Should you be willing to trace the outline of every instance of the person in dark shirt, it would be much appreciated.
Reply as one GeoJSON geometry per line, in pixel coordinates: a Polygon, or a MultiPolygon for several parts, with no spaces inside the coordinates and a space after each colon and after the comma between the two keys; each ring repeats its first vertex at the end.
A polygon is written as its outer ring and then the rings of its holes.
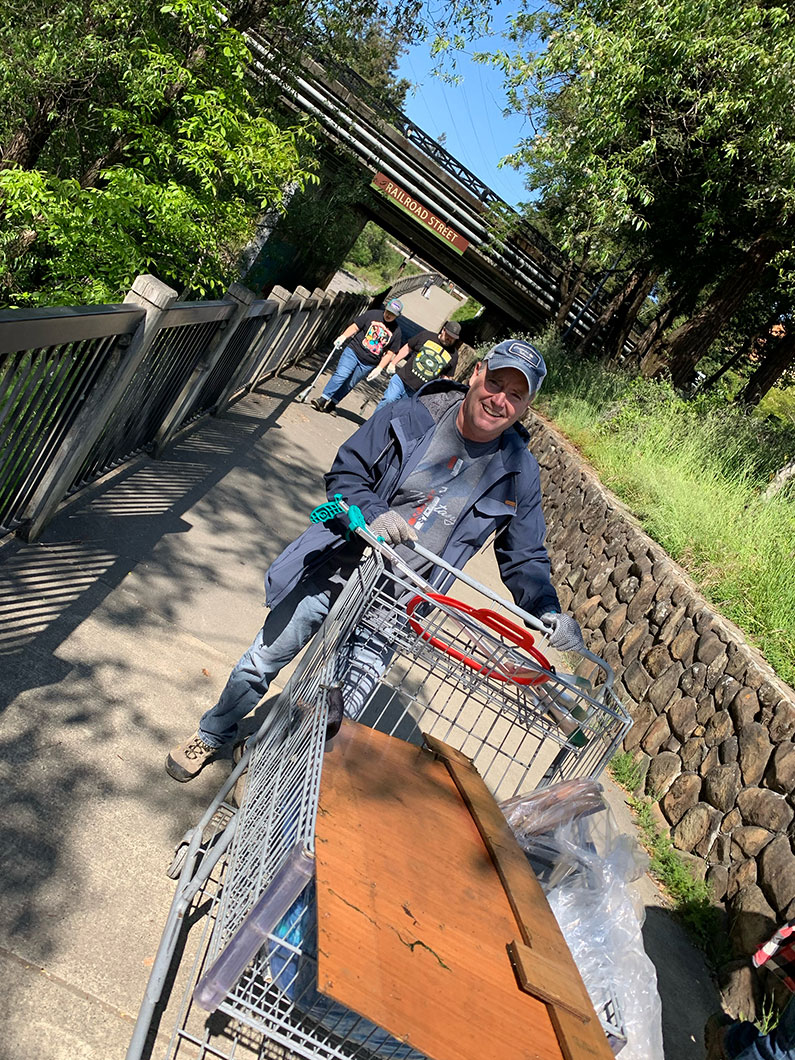
{"type": "Polygon", "coordinates": [[[386,354],[375,371],[370,374],[371,378],[384,369],[393,374],[382,399],[375,411],[406,396],[411,396],[424,384],[438,378],[452,377],[458,362],[458,348],[460,344],[460,325],[454,321],[447,321],[438,333],[427,329],[421,331],[402,346],[396,355],[386,354]]]}
{"type": "MultiPolygon", "coordinates": [[[[468,385],[444,378],[427,385],[414,397],[370,417],[341,447],[325,480],[329,499],[339,494],[358,508],[373,534],[399,550],[416,541],[437,551],[444,563],[460,569],[490,539],[504,583],[519,606],[540,618],[553,649],[585,651],[580,628],[572,616],[563,614],[550,578],[550,562],[544,546],[545,529],[539,468],[528,448],[530,437],[520,423],[547,374],[542,354],[526,341],[510,339],[497,345],[474,367],[468,385]]],[[[315,635],[364,552],[364,543],[355,535],[350,540],[341,521],[314,523],[272,562],[265,582],[269,614],[253,643],[232,672],[217,703],[200,717],[196,731],[167,755],[166,770],[177,782],[189,782],[221,749],[237,740],[238,724],[257,707],[275,677],[315,635]]],[[[354,639],[352,650],[341,660],[345,714],[356,719],[392,655],[388,636],[373,648],[354,639]]],[[[443,594],[456,578],[437,567],[426,575],[443,594]]]]}
{"type": "Polygon", "coordinates": [[[401,329],[396,322],[402,310],[402,303],[397,299],[391,299],[383,309],[369,311],[357,316],[351,324],[334,342],[334,348],[343,348],[336,370],[326,385],[320,397],[312,400],[311,405],[319,411],[334,413],[336,406],[381,360],[386,352],[393,353],[400,349],[402,337],[401,329]]]}

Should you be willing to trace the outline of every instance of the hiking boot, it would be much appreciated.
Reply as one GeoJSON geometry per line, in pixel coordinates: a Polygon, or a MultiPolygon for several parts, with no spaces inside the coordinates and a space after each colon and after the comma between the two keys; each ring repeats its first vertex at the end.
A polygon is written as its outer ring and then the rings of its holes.
{"type": "Polygon", "coordinates": [[[174,779],[180,782],[187,782],[193,779],[216,753],[219,749],[205,743],[197,731],[188,740],[171,751],[166,760],[166,772],[174,779]]]}
{"type": "Polygon", "coordinates": [[[320,412],[324,412],[328,410],[329,405],[331,404],[328,399],[321,395],[320,397],[312,399],[310,402],[311,406],[320,412]]]}

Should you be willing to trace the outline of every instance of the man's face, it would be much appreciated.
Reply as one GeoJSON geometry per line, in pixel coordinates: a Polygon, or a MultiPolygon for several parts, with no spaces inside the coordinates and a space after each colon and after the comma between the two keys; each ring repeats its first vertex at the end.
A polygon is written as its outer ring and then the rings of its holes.
{"type": "Polygon", "coordinates": [[[439,334],[439,338],[442,345],[447,346],[452,345],[455,341],[455,337],[448,332],[445,328],[442,328],[439,334]]]}
{"type": "Polygon", "coordinates": [[[396,314],[393,313],[388,310],[384,310],[383,317],[385,323],[389,324],[393,322],[396,318],[396,314]]]}
{"type": "Polygon", "coordinates": [[[491,371],[484,362],[480,362],[475,368],[470,380],[469,389],[457,416],[457,427],[464,438],[477,442],[487,442],[496,438],[521,418],[528,409],[530,402],[529,388],[526,377],[518,369],[506,367],[491,371]]]}

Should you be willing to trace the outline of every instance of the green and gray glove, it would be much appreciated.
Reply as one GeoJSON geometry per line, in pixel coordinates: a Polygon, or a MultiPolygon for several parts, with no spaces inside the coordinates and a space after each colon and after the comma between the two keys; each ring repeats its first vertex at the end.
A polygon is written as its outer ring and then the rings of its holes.
{"type": "Polygon", "coordinates": [[[417,534],[409,524],[396,512],[388,510],[375,518],[369,525],[369,529],[374,535],[382,537],[385,543],[393,547],[399,544],[403,544],[417,540],[417,534]]]}
{"type": "Polygon", "coordinates": [[[581,652],[586,649],[581,630],[575,619],[568,615],[554,612],[548,612],[540,615],[540,620],[550,631],[547,636],[550,646],[560,651],[566,651],[573,650],[581,652]]]}

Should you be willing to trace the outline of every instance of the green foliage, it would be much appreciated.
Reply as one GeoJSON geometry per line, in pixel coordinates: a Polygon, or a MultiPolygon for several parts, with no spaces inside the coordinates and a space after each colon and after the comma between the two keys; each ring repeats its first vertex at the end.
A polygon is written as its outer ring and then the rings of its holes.
{"type": "Polygon", "coordinates": [[[609,770],[616,783],[627,791],[632,792],[636,791],[642,779],[640,766],[630,752],[618,752],[611,760],[609,764],[609,770]]]}
{"type": "Polygon", "coordinates": [[[592,362],[577,361],[546,351],[550,371],[537,403],[583,451],[606,486],[615,491],[641,521],[645,529],[688,571],[708,598],[755,642],[784,680],[795,681],[795,554],[792,547],[795,525],[792,495],[784,491],[766,503],[762,496],[769,479],[795,449],[795,431],[791,427],[706,398],[687,403],[666,383],[637,380],[592,362]]]}
{"type": "Polygon", "coordinates": [[[611,760],[608,768],[616,783],[630,793],[626,800],[632,812],[639,830],[639,838],[650,857],[649,872],[671,899],[675,912],[694,941],[704,951],[714,967],[718,967],[730,957],[721,912],[715,905],[709,889],[704,881],[696,877],[673,846],[668,836],[661,832],[653,815],[649,799],[633,795],[640,781],[640,772],[631,754],[622,751],[611,760]]]}
{"type": "Polygon", "coordinates": [[[481,304],[472,298],[467,298],[454,312],[450,319],[456,321],[464,321],[472,319],[476,317],[482,308],[481,304]]]}
{"type": "Polygon", "coordinates": [[[178,287],[188,284],[199,293],[219,292],[235,273],[236,259],[263,210],[281,206],[285,188],[311,178],[300,152],[312,142],[302,123],[282,127],[268,114],[268,101],[247,73],[251,55],[241,34],[224,20],[229,12],[204,0],[176,0],[159,8],[133,0],[94,0],[86,4],[68,4],[56,15],[30,23],[32,3],[2,25],[0,52],[6,59],[0,85],[0,142],[4,146],[5,167],[0,173],[0,203],[3,225],[0,247],[0,277],[6,303],[32,304],[116,300],[139,271],[151,271],[178,287]]]}
{"type": "Polygon", "coordinates": [[[784,387],[777,387],[769,391],[759,404],[758,409],[760,414],[774,417],[795,427],[795,386],[790,386],[784,387]]]}
{"type": "MultiPolygon", "coordinates": [[[[390,237],[386,232],[373,222],[368,221],[348,254],[345,266],[374,287],[379,287],[389,283],[397,276],[404,256],[390,245],[390,237]]],[[[401,275],[411,275],[416,269],[407,265],[401,275]]]]}
{"type": "Polygon", "coordinates": [[[706,883],[694,875],[673,846],[668,836],[661,833],[653,817],[649,801],[630,796],[627,801],[636,818],[642,842],[650,856],[649,872],[662,886],[673,901],[675,910],[687,931],[717,968],[729,957],[721,912],[716,906],[706,883]]]}
{"type": "Polygon", "coordinates": [[[773,996],[768,995],[763,998],[761,1006],[761,1013],[755,1024],[760,1034],[764,1036],[770,1034],[773,1029],[779,1024],[783,1010],[777,1004],[773,996]]]}
{"type": "Polygon", "coordinates": [[[795,200],[795,24],[786,8],[732,0],[601,0],[585,5],[556,0],[544,11],[518,14],[512,28],[518,51],[492,57],[503,68],[513,107],[536,116],[539,132],[519,145],[511,160],[527,169],[529,183],[552,204],[565,202],[570,250],[587,230],[602,244],[611,237],[629,246],[652,245],[657,252],[692,253],[694,248],[763,226],[788,223],[795,200]],[[526,51],[538,37],[544,45],[539,52],[526,51]]]}
{"type": "MultiPolygon", "coordinates": [[[[241,252],[260,224],[315,179],[314,144],[309,123],[276,106],[284,73],[302,62],[306,32],[311,25],[322,44],[318,57],[347,60],[395,103],[408,86],[393,77],[402,46],[457,27],[466,34],[481,3],[457,5],[432,16],[415,0],[392,4],[375,0],[324,0],[309,6],[294,0],[273,7],[262,0],[174,0],[153,4],[138,0],[67,0],[56,7],[41,0],[22,0],[6,7],[0,25],[0,305],[13,305],[116,300],[139,270],[148,270],[178,288],[217,295],[237,273],[241,252]],[[280,79],[253,76],[246,32],[266,32],[278,53],[280,79]]],[[[310,234],[320,254],[324,225],[310,234]]]]}
{"type": "MultiPolygon", "coordinates": [[[[795,259],[792,252],[795,202],[795,19],[787,5],[742,0],[596,0],[588,4],[556,0],[540,7],[525,0],[512,22],[511,49],[480,57],[502,69],[511,107],[527,116],[532,135],[522,140],[506,161],[524,172],[529,188],[539,193],[537,207],[550,233],[582,271],[618,266],[606,294],[619,293],[624,280],[636,272],[656,285],[653,300],[616,299],[609,313],[617,325],[603,328],[606,356],[619,357],[624,326],[671,308],[661,331],[644,351],[643,373],[656,375],[667,363],[675,380],[686,386],[695,365],[757,285],[776,287],[791,312],[795,259]]],[[[748,346],[756,331],[747,320],[741,341],[748,346]]],[[[777,316],[767,307],[762,325],[771,326],[777,316]]]]}

